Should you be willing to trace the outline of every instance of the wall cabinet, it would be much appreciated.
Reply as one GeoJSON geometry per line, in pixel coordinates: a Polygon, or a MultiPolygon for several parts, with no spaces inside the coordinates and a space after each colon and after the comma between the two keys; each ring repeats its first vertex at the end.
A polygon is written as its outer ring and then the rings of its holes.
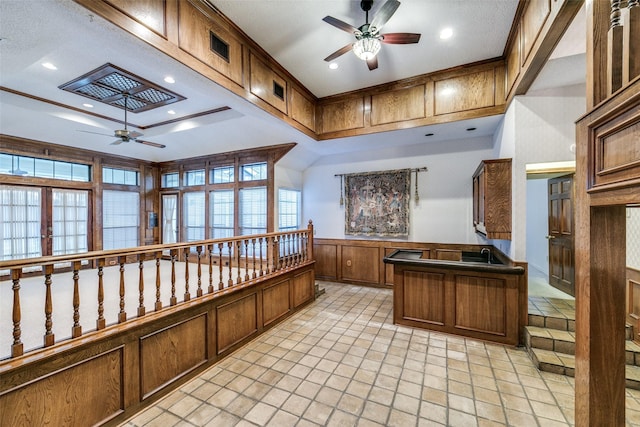
{"type": "Polygon", "coordinates": [[[512,165],[511,159],[483,160],[473,175],[473,223],[475,231],[490,239],[511,240],[512,211],[512,177],[511,173],[512,165]]]}

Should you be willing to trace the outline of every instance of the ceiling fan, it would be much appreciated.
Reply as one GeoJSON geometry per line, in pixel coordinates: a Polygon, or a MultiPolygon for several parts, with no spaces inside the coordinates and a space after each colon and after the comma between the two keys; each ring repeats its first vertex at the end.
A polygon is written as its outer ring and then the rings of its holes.
{"type": "Polygon", "coordinates": [[[339,49],[324,59],[325,61],[330,62],[351,50],[361,59],[367,62],[369,70],[375,70],[378,66],[378,61],[376,56],[381,47],[381,43],[392,44],[407,44],[418,43],[420,38],[421,34],[411,33],[397,33],[379,34],[382,28],[400,6],[400,2],[396,0],[388,0],[379,10],[370,24],[367,16],[373,4],[373,0],[362,0],[360,5],[366,16],[365,24],[357,28],[336,18],[327,16],[322,20],[332,25],[355,36],[356,41],[345,46],[339,49]]]}
{"type": "Polygon", "coordinates": [[[167,147],[163,144],[137,139],[144,135],[140,133],[135,131],[129,131],[127,127],[127,115],[128,107],[127,102],[130,95],[127,93],[123,93],[122,95],[124,99],[124,109],[125,113],[124,122],[124,129],[115,130],[113,135],[81,130],[82,132],[89,133],[106,136],[112,136],[118,138],[110,144],[113,145],[118,145],[124,142],[127,143],[132,141],[138,143],[147,145],[158,148],[163,148],[167,147]]]}

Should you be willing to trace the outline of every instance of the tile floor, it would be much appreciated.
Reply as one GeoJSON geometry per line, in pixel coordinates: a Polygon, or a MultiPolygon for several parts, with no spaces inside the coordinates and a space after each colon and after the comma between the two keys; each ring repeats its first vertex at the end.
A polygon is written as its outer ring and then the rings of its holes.
{"type": "MultiPolygon", "coordinates": [[[[213,367],[126,422],[123,426],[370,426],[566,426],[574,423],[574,380],[568,377],[537,371],[523,349],[506,347],[400,326],[392,325],[392,290],[321,282],[326,292],[312,304],[254,340],[213,367]]],[[[640,392],[626,389],[627,426],[640,425],[640,392]]]]}

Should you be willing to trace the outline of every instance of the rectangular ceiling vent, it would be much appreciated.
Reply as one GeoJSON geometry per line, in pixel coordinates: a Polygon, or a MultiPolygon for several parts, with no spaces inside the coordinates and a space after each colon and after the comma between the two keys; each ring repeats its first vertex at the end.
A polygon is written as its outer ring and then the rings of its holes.
{"type": "Polygon", "coordinates": [[[215,34],[210,30],[210,49],[215,53],[222,57],[225,61],[229,62],[229,45],[221,39],[215,34]]]}
{"type": "Polygon", "coordinates": [[[273,94],[282,100],[284,100],[284,87],[276,82],[277,81],[273,81],[273,94]]]}
{"type": "Polygon", "coordinates": [[[149,110],[186,99],[186,98],[167,89],[154,84],[148,80],[108,63],[59,87],[60,89],[84,96],[96,101],[102,102],[116,107],[124,109],[125,105],[124,95],[128,93],[127,110],[136,113],[149,110]]]}

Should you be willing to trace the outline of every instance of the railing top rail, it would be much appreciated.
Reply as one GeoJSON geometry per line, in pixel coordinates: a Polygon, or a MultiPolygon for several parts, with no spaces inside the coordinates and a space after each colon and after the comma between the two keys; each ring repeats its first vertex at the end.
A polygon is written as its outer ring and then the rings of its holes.
{"type": "Polygon", "coordinates": [[[142,246],[132,248],[94,251],[85,252],[76,254],[30,258],[4,261],[0,261],[0,270],[19,268],[38,267],[46,265],[79,261],[95,260],[107,258],[138,255],[177,249],[181,249],[235,241],[239,241],[281,236],[296,233],[300,233],[309,232],[308,228],[282,232],[278,232],[259,234],[254,234],[196,241],[142,246]]]}

